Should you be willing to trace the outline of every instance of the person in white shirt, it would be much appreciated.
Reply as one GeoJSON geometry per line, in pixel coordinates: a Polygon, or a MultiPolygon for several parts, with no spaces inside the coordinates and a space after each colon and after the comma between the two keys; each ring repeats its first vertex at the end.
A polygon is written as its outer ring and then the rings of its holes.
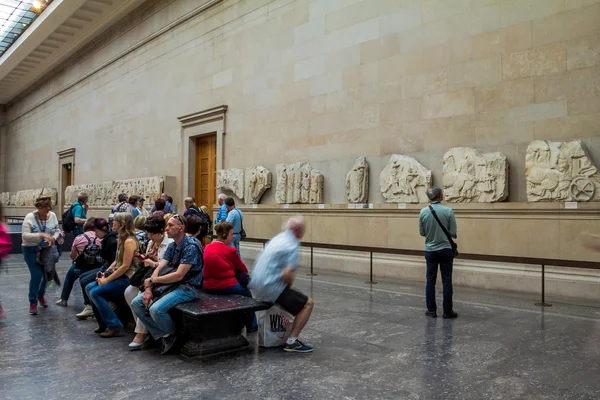
{"type": "MultiPolygon", "coordinates": [[[[165,233],[166,224],[164,218],[160,217],[149,217],[145,223],[144,228],[147,233],[150,240],[148,244],[146,253],[142,256],[138,254],[138,257],[143,259],[142,265],[149,275],[152,273],[154,264],[163,258],[163,256],[169,244],[173,242],[173,239],[169,238],[165,233]]],[[[133,314],[135,318],[136,326],[134,330],[136,334],[129,346],[130,350],[139,350],[148,339],[148,331],[141,321],[133,314]]],[[[134,281],[131,285],[126,288],[124,295],[127,302],[130,307],[132,301],[140,292],[139,286],[134,285],[134,281]]],[[[144,278],[139,282],[143,285],[144,278]]]]}

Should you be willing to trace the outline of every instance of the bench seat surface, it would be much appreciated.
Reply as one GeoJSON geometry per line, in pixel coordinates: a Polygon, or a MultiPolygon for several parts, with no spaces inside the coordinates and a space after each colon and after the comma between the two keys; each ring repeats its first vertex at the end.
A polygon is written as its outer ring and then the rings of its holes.
{"type": "Polygon", "coordinates": [[[184,313],[193,318],[201,318],[207,316],[215,316],[228,313],[235,312],[256,311],[265,310],[271,307],[271,303],[259,301],[251,298],[238,295],[217,295],[200,292],[195,301],[178,304],[175,308],[178,311],[184,313]]]}

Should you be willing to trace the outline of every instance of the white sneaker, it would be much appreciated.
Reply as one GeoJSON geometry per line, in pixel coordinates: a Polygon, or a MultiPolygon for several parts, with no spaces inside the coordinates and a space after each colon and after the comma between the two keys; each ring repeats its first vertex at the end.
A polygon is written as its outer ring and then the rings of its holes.
{"type": "Polygon", "coordinates": [[[78,314],[77,313],[76,318],[81,319],[86,319],[93,316],[94,314],[91,305],[85,305],[84,309],[78,314]]]}
{"type": "Polygon", "coordinates": [[[55,304],[59,306],[62,306],[67,307],[67,301],[60,299],[55,303],[55,304]]]}

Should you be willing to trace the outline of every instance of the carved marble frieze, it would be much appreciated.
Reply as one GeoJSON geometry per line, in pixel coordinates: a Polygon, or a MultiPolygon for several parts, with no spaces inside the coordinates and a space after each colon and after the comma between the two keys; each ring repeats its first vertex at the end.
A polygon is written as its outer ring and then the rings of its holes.
{"type": "Polygon", "coordinates": [[[583,202],[600,200],[600,175],[581,141],[559,142],[535,140],[527,147],[525,160],[527,197],[529,202],[558,201],[570,201],[583,202]]]}
{"type": "Polygon", "coordinates": [[[313,169],[310,163],[294,163],[292,164],[277,164],[277,171],[276,202],[280,204],[323,204],[324,176],[319,170],[313,169]]]}
{"type": "Polygon", "coordinates": [[[473,202],[486,203],[504,201],[508,196],[508,163],[505,155],[499,152],[491,153],[483,153],[476,149],[465,147],[457,147],[449,150],[443,157],[443,181],[445,198],[448,202],[467,203],[473,202]]]}
{"type": "Polygon", "coordinates": [[[147,203],[151,203],[160,196],[164,189],[164,177],[148,177],[143,178],[124,180],[110,181],[98,183],[83,184],[68,186],[65,191],[65,205],[71,204],[77,200],[79,192],[85,192],[89,195],[88,206],[95,207],[101,208],[110,207],[117,203],[119,194],[124,193],[129,196],[134,195],[139,195],[145,198],[147,203]]]}
{"type": "Polygon", "coordinates": [[[426,193],[426,189],[431,186],[432,178],[431,171],[427,169],[421,164],[413,158],[408,156],[395,154],[390,157],[389,162],[380,174],[380,190],[387,203],[422,203],[429,202],[426,193]]]}

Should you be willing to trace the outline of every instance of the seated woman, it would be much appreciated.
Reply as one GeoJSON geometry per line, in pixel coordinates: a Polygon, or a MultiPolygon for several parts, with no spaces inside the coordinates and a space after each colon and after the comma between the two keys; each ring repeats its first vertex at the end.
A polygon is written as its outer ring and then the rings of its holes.
{"type": "Polygon", "coordinates": [[[92,252],[98,252],[98,259],[101,259],[102,238],[96,236],[95,227],[95,218],[88,218],[83,226],[83,233],[77,236],[74,240],[71,248],[70,257],[73,262],[65,277],[62,291],[60,299],[55,304],[66,307],[75,281],[85,272],[102,267],[100,263],[93,260],[86,260],[82,253],[87,246],[90,245],[88,251],[91,255],[92,252]]]}
{"type": "Polygon", "coordinates": [[[95,218],[94,223],[94,230],[96,237],[102,240],[101,257],[103,262],[101,267],[84,272],[83,271],[79,277],[79,281],[81,288],[84,301],[84,309],[76,315],[76,318],[83,320],[93,316],[93,312],[90,300],[86,291],[86,286],[96,280],[97,274],[99,271],[104,270],[113,263],[116,257],[117,247],[117,231],[110,231],[109,225],[107,220],[103,218],[95,218]]]}
{"type": "Polygon", "coordinates": [[[164,217],[165,213],[166,201],[162,198],[158,198],[155,202],[155,210],[152,214],[152,216],[160,217],[164,217]]]}
{"type": "Polygon", "coordinates": [[[120,330],[123,326],[119,319],[109,304],[109,300],[123,296],[126,289],[129,285],[129,280],[135,271],[138,261],[133,257],[138,248],[138,243],[135,235],[131,213],[115,213],[113,227],[118,233],[117,257],[105,272],[98,272],[96,281],[86,286],[87,293],[91,301],[94,315],[99,325],[95,332],[104,338],[112,337],[120,335],[120,330]]]}
{"type": "MultiPolygon", "coordinates": [[[[249,274],[246,266],[240,258],[235,248],[230,246],[233,240],[233,225],[228,222],[221,222],[216,227],[216,240],[205,247],[204,254],[203,286],[206,292],[214,294],[237,294],[248,297],[252,297],[251,292],[239,283],[235,273],[249,274]]],[[[257,330],[256,314],[252,313],[252,317],[246,327],[248,333],[253,332],[257,330]]]]}
{"type": "MultiPolygon", "coordinates": [[[[151,273],[153,265],[163,258],[169,244],[174,241],[165,234],[165,222],[163,218],[159,217],[151,217],[147,219],[144,227],[150,239],[148,243],[147,250],[143,257],[143,261],[140,267],[151,273]]],[[[136,334],[129,346],[130,350],[139,350],[148,338],[148,332],[145,326],[135,315],[133,308],[132,309],[136,324],[134,331],[136,334]]],[[[138,286],[129,285],[125,291],[125,298],[130,307],[132,300],[141,292],[138,286]]]]}

